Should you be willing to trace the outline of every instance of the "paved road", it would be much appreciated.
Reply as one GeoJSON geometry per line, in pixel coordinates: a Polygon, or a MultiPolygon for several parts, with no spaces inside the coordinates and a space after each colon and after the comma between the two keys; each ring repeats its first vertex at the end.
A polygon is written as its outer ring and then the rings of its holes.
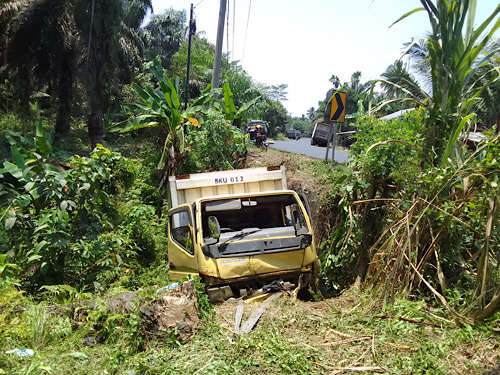
{"type": "MultiPolygon", "coordinates": [[[[326,147],[312,146],[310,144],[310,138],[302,138],[298,140],[273,141],[275,142],[268,147],[278,150],[286,152],[295,153],[306,155],[313,158],[321,159],[325,158],[326,151],[326,147]]],[[[335,150],[335,161],[342,163],[348,159],[348,155],[347,152],[335,150]]],[[[331,160],[331,148],[329,151],[329,160],[331,160]]]]}

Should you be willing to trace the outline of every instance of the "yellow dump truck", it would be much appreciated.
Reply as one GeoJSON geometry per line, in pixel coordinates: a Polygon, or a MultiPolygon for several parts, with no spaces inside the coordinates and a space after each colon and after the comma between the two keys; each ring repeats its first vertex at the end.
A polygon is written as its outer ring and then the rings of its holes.
{"type": "Polygon", "coordinates": [[[310,218],[306,209],[307,204],[295,191],[287,190],[284,166],[203,173],[169,177],[170,204],[168,231],[168,253],[171,281],[181,280],[188,275],[200,276],[207,288],[208,295],[214,300],[240,296],[276,280],[288,281],[300,287],[306,287],[320,268],[314,243],[314,236],[310,218]]]}

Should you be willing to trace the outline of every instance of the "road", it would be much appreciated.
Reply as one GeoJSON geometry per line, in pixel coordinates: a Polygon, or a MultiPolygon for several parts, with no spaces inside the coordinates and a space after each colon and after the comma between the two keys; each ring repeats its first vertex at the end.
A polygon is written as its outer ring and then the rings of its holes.
{"type": "MultiPolygon", "coordinates": [[[[297,140],[274,141],[274,144],[270,144],[270,148],[286,152],[292,153],[296,153],[306,155],[313,158],[321,159],[325,158],[326,151],[326,147],[311,146],[310,142],[310,138],[301,138],[297,140]]],[[[343,151],[335,150],[335,161],[341,163],[345,162],[348,158],[348,153],[343,151]]],[[[331,160],[331,148],[329,151],[329,160],[331,160]]]]}

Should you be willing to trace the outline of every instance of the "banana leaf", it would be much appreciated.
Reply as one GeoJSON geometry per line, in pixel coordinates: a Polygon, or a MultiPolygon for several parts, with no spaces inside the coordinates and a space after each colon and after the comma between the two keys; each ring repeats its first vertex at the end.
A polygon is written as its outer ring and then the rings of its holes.
{"type": "Polygon", "coordinates": [[[147,115],[138,115],[140,116],[133,117],[118,123],[113,123],[107,130],[110,132],[126,132],[142,128],[152,127],[156,127],[160,126],[157,116],[147,115]]]}
{"type": "Polygon", "coordinates": [[[234,118],[237,119],[241,117],[252,107],[263,98],[260,96],[257,97],[245,103],[240,107],[236,113],[234,118]]]}

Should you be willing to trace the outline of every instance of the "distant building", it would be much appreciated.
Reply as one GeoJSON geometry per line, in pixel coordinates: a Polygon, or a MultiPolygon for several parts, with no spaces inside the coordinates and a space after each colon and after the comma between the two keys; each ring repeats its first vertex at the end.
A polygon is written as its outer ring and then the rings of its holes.
{"type": "Polygon", "coordinates": [[[380,119],[391,120],[402,117],[403,115],[404,114],[408,112],[412,111],[416,108],[411,108],[407,109],[404,109],[387,115],[380,118],[380,119]]]}

